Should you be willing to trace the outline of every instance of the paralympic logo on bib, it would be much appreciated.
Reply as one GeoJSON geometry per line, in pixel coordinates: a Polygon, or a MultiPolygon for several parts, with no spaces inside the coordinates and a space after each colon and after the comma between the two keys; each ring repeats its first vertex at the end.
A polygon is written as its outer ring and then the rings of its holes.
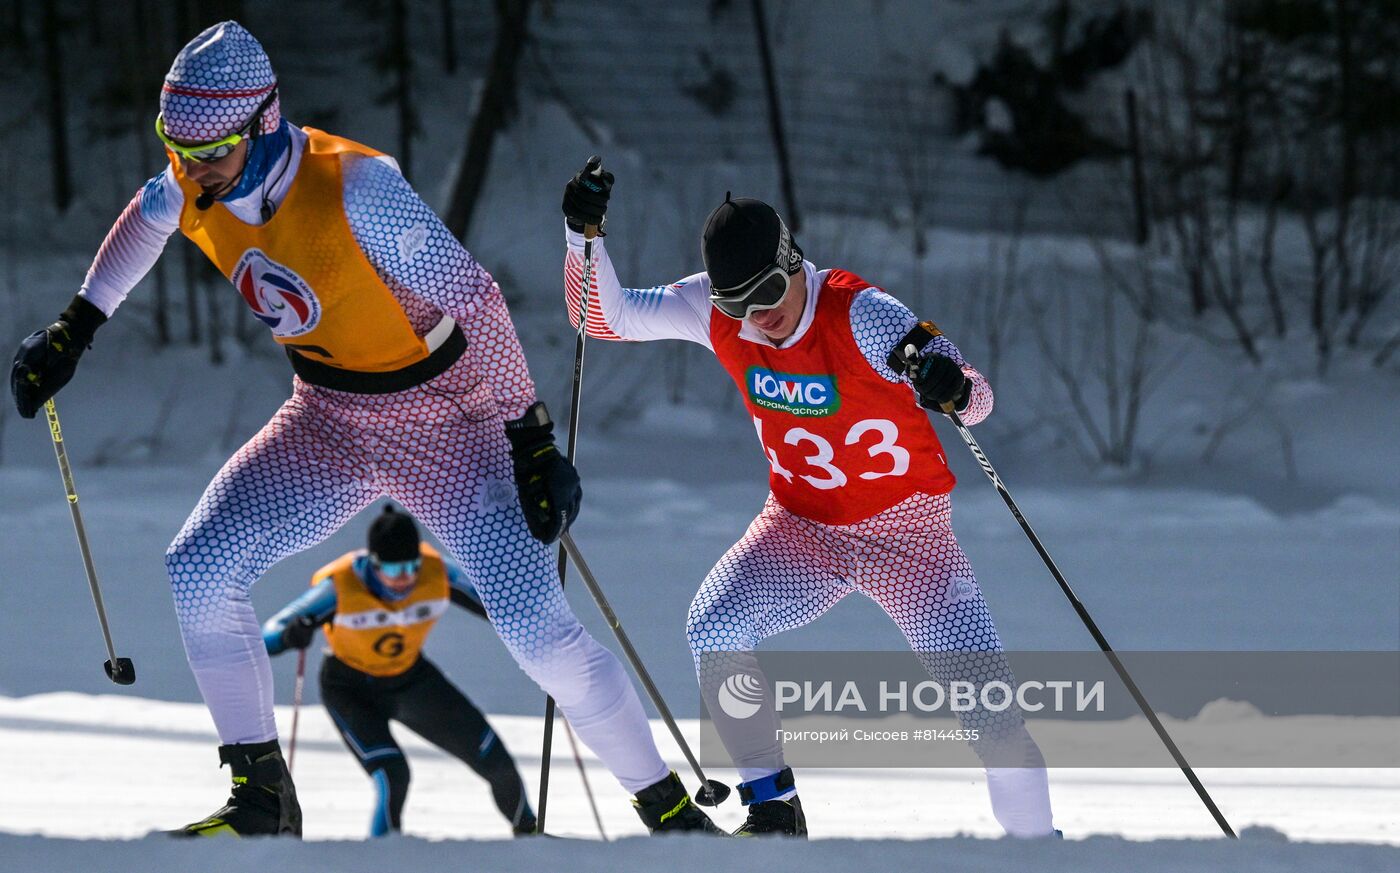
{"type": "Polygon", "coordinates": [[[830,375],[804,375],[779,373],[760,366],[751,366],[746,373],[746,388],[750,401],[760,407],[806,417],[829,416],[840,408],[840,397],[837,391],[835,377],[830,375]]]}
{"type": "Polygon", "coordinates": [[[256,317],[268,326],[276,337],[294,337],[303,335],[315,329],[319,323],[322,311],[321,304],[307,283],[293,271],[273,261],[257,248],[250,248],[241,257],[232,275],[233,283],[256,317]]]}

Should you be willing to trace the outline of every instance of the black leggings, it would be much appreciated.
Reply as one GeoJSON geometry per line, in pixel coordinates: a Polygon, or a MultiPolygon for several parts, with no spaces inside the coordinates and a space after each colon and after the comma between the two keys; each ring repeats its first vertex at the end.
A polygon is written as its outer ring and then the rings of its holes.
{"type": "Polygon", "coordinates": [[[533,832],[535,819],[526,798],[523,783],[512,758],[481,712],[424,657],[402,675],[378,678],[364,673],[329,655],[323,661],[320,676],[322,700],[348,748],[374,780],[379,794],[370,831],[375,836],[401,829],[401,815],[411,775],[405,757],[389,731],[389,720],[396,720],[466,764],[489,782],[498,808],[517,833],[533,832]]]}

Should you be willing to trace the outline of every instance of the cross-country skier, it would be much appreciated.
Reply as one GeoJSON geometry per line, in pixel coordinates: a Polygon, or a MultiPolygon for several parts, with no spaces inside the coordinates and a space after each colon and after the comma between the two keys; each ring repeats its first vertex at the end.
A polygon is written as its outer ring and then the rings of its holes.
{"type": "MultiPolygon", "coordinates": [[[[650,289],[622,289],[602,237],[594,239],[588,335],[609,340],[685,339],[712,350],[740,389],[770,466],[770,496],[744,535],[709,572],[690,606],[687,631],[701,689],[719,734],[742,777],[740,795],[749,815],[736,834],[806,834],[806,824],[792,771],[784,765],[777,713],[770,706],[742,721],[730,718],[714,702],[721,682],[739,672],[761,675],[752,652],[764,638],[810,623],[851,592],[861,592],[882,606],[937,680],[982,682],[1012,679],[987,607],[950,526],[950,492],[955,481],[926,411],[951,402],[969,425],[982,421],[993,407],[989,384],[930,323],[922,323],[897,299],[847,271],[816,268],[804,255],[774,209],[759,200],[726,198],[708,217],[701,245],[706,271],[650,289]],[[919,352],[908,371],[902,353],[912,343],[919,352]]],[[[1014,706],[1001,714],[979,709],[961,715],[964,727],[979,731],[973,746],[985,764],[994,815],[1009,834],[1028,837],[1054,833],[1043,759],[1014,706]]],[[[590,163],[564,189],[566,305],[578,326],[584,226],[602,226],[614,178],[590,163]]]]}
{"type": "Polygon", "coordinates": [[[576,472],[555,447],[551,421],[536,393],[500,288],[407,183],[391,159],[363,145],[283,120],[272,66],[260,43],[235,21],[206,29],[180,51],[164,81],[156,125],[170,164],[135,195],[105,239],[80,291],[56,322],[23,340],[12,369],[12,388],[21,416],[30,417],[68,381],[94,334],[158,258],[167,239],[177,229],[202,248],[284,348],[295,372],[291,398],[220,470],[168,550],[166,562],[188,660],[223,743],[218,752],[235,780],[228,804],[183,833],[299,834],[302,816],[276,737],[270,664],[249,598],[249,588],[274,563],[321,541],[382,495],[389,495],[433,532],[472,582],[497,632],[520,666],[555,699],[582,739],[637,799],[642,818],[654,829],[715,829],[660,758],[637,695],[617,658],[585,632],[564,597],[549,547],[578,512],[581,493],[576,472]]]}
{"type": "Polygon", "coordinates": [[[389,731],[389,721],[396,720],[468,765],[490,783],[496,805],[516,835],[534,833],[536,821],[515,762],[480,710],[420,652],[428,635],[451,602],[484,618],[486,614],[474,586],[461,570],[422,541],[412,518],[389,505],[369,526],[366,549],[349,553],[314,573],[311,589],[273,616],[263,626],[264,642],[270,655],[308,647],[323,624],[329,651],[322,662],[320,677],[321,699],[346,745],[375,783],[376,797],[370,832],[375,837],[401,830],[402,813],[411,775],[403,752],[389,731]]]}

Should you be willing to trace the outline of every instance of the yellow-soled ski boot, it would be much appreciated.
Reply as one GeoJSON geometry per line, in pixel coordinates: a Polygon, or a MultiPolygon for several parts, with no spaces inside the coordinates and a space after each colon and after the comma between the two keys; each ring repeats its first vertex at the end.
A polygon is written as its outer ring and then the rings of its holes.
{"type": "Polygon", "coordinates": [[[652,834],[686,832],[696,832],[728,837],[726,832],[720,828],[693,802],[677,774],[673,770],[666,778],[638,792],[633,803],[640,817],[652,834]]]}
{"type": "Polygon", "coordinates": [[[294,786],[276,739],[260,743],[223,745],[218,748],[221,765],[226,764],[231,768],[233,785],[230,797],[225,806],[206,818],[169,833],[180,837],[219,836],[287,835],[301,838],[302,817],[294,786]]]}

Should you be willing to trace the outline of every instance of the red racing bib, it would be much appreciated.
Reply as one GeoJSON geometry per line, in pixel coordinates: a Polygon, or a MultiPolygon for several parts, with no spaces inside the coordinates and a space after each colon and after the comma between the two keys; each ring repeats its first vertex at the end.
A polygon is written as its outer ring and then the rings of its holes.
{"type": "Polygon", "coordinates": [[[820,288],[814,320],[804,336],[790,348],[780,349],[739,338],[740,322],[713,311],[709,330],[716,355],[741,391],[770,465],[770,487],[779,504],[798,515],[824,524],[843,525],[866,520],[917,493],[941,494],[950,491],[956,482],[926,411],[918,406],[908,385],[888,381],[873,370],[852,336],[849,312],[855,295],[872,286],[848,271],[830,270],[820,288]]]}

